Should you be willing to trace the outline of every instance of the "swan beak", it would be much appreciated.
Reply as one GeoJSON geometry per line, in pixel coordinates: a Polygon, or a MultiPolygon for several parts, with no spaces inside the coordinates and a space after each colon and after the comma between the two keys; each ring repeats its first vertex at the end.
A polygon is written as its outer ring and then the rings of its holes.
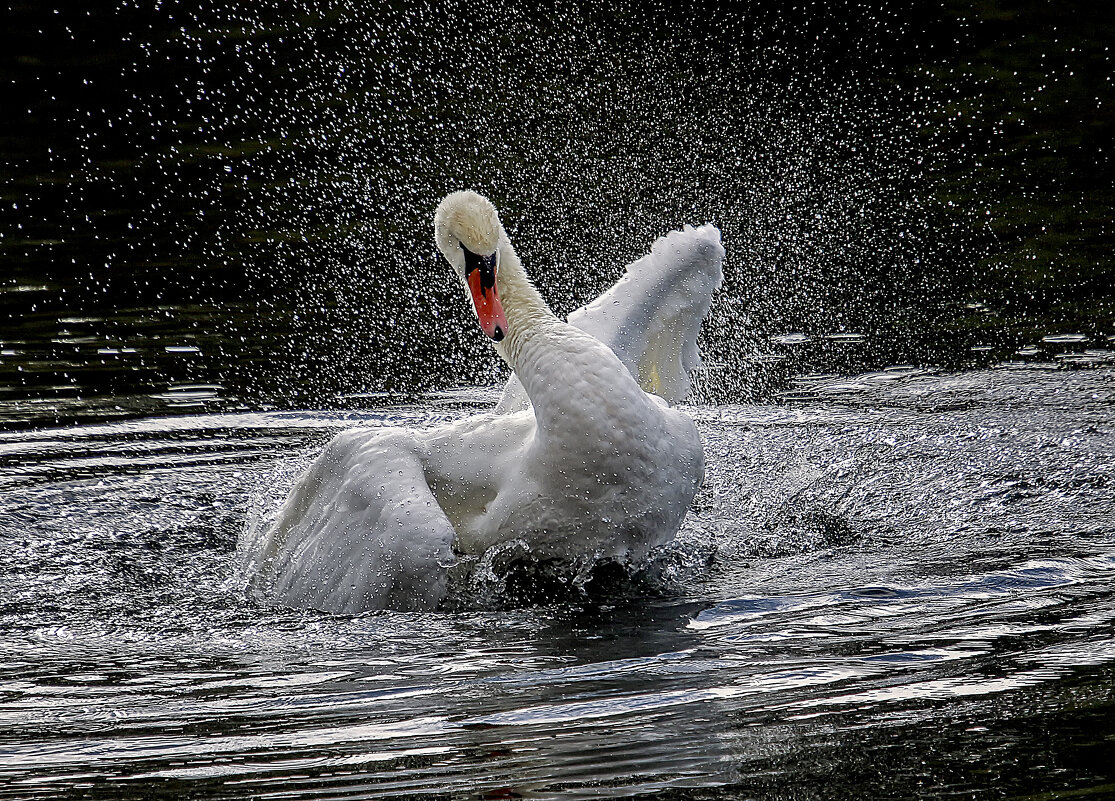
{"type": "Polygon", "coordinates": [[[497,254],[484,257],[474,254],[462,245],[465,254],[466,270],[466,280],[480,324],[484,332],[495,342],[503,341],[508,329],[508,325],[496,287],[497,254]]]}

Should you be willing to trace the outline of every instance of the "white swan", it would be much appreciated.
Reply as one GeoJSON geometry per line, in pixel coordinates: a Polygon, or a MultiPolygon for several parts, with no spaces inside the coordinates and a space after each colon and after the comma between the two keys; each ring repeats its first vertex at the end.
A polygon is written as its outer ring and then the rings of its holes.
{"type": "Polygon", "coordinates": [[[473,192],[457,192],[443,199],[435,215],[435,243],[468,289],[481,326],[515,373],[497,411],[427,430],[355,429],[338,434],[295,485],[274,522],[248,549],[253,585],[287,605],[345,613],[374,609],[432,609],[445,597],[447,570],[460,554],[480,555],[499,543],[523,539],[537,560],[615,559],[637,561],[674,536],[703,477],[703,449],[694,421],[644,390],[633,375],[677,400],[688,390],[688,370],[697,364],[696,335],[721,276],[722,249],[715,228],[688,229],[658,240],[650,255],[632,265],[625,277],[597,301],[562,322],[549,309],[527,277],[490,201],[473,192]]]}

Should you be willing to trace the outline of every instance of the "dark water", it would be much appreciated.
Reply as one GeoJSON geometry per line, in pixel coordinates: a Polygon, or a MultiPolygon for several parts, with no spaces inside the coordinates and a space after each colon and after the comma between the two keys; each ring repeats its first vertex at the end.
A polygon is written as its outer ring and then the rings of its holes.
{"type": "Polygon", "coordinates": [[[0,241],[0,372],[6,420],[21,423],[175,411],[185,392],[206,407],[344,405],[350,393],[424,391],[491,381],[500,370],[492,353],[461,321],[465,306],[430,242],[431,210],[447,191],[469,186],[491,195],[543,293],[562,314],[591,299],[659,234],[684,223],[717,222],[727,246],[726,282],[707,329],[705,351],[722,373],[707,391],[718,402],[771,397],[797,372],[860,372],[893,364],[991,365],[1037,346],[1039,361],[1067,349],[1042,338],[1077,334],[1069,350],[1109,361],[1115,324],[1112,272],[1112,12],[1101,4],[948,3],[938,8],[825,2],[802,8],[756,2],[734,13],[695,5],[682,11],[548,7],[440,2],[422,9],[341,1],[320,4],[200,2],[45,3],[15,2],[3,27],[3,237],[0,241]]]}
{"type": "Polygon", "coordinates": [[[0,798],[680,797],[687,798],[1115,797],[1113,699],[1115,568],[1115,299],[1112,269],[1113,13],[1097,4],[753,4],[737,12],[693,5],[683,11],[441,2],[429,5],[133,1],[112,3],[11,2],[0,31],[0,582],[0,798]],[[647,588],[538,608],[498,609],[478,601],[453,612],[336,617],[264,607],[244,594],[236,546],[248,520],[281,497],[299,467],[332,432],[349,425],[430,425],[489,407],[502,374],[429,239],[432,210],[443,193],[465,186],[492,196],[540,289],[562,314],[591,299],[659,234],[685,223],[715,222],[724,233],[726,282],[706,327],[694,414],[705,437],[709,477],[675,544],[655,559],[647,588]]]}

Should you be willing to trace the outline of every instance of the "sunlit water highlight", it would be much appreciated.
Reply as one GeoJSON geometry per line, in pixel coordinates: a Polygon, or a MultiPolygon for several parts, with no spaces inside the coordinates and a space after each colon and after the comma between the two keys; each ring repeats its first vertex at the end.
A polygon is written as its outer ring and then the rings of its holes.
{"type": "Polygon", "coordinates": [[[441,394],[413,404],[346,413],[247,413],[155,418],[0,434],[0,661],[0,797],[394,798],[404,796],[609,798],[651,793],[680,797],[1026,796],[1072,788],[1102,796],[1110,788],[1115,599],[1115,372],[1045,368],[942,374],[908,370],[849,379],[813,379],[807,397],[780,405],[692,406],[706,441],[708,478],[676,544],[658,557],[655,589],[598,602],[582,600],[540,607],[334,616],[271,607],[245,594],[235,547],[248,519],[280,496],[299,465],[334,431],[349,425],[426,425],[484,408],[489,393],[441,394]]]}

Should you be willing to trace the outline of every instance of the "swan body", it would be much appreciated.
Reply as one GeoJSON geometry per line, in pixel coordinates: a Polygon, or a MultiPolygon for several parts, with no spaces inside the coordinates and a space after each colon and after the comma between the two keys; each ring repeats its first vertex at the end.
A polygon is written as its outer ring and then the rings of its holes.
{"type": "Polygon", "coordinates": [[[498,544],[522,540],[538,560],[616,559],[635,562],[675,535],[703,477],[703,448],[693,420],[642,388],[636,374],[674,394],[688,388],[687,370],[697,363],[695,338],[718,279],[723,252],[714,228],[691,229],[659,240],[651,254],[659,269],[637,262],[611,291],[563,322],[552,313],[528,279],[491,203],[474,192],[456,192],[443,200],[434,219],[436,244],[469,290],[481,327],[516,374],[496,411],[421,431],[392,428],[348,430],[336,436],[297,482],[274,521],[250,547],[253,584],[284,604],[344,613],[376,609],[434,609],[446,593],[447,572],[459,555],[479,556],[498,544]],[[658,275],[671,248],[686,252],[676,276],[658,275]],[[660,310],[643,309],[629,291],[650,292],[660,310]],[[677,317],[695,307],[700,316],[679,326],[677,317]],[[706,299],[684,298],[696,288],[706,299]],[[609,344],[587,332],[601,332],[609,344]]]}

